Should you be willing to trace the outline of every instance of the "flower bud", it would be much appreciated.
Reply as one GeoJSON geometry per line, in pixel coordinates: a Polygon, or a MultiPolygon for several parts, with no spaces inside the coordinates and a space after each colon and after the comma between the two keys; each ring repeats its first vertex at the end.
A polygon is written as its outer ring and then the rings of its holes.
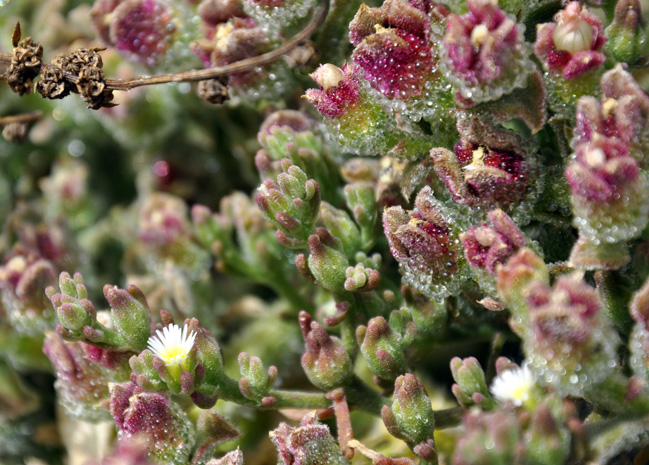
{"type": "Polygon", "coordinates": [[[582,97],[578,102],[576,110],[576,126],[574,130],[574,138],[570,146],[576,148],[583,143],[590,143],[599,136],[603,136],[621,141],[629,151],[631,157],[639,163],[641,168],[647,168],[645,153],[649,147],[647,140],[649,136],[649,97],[629,72],[625,71],[621,65],[605,73],[602,77],[600,85],[601,89],[601,102],[592,97],[582,97]]]}
{"type": "Polygon", "coordinates": [[[450,364],[453,377],[456,383],[451,390],[462,407],[467,408],[473,405],[477,405],[484,409],[490,409],[493,405],[493,399],[490,394],[486,382],[484,373],[477,359],[470,357],[463,360],[457,357],[452,359],[450,364]]]}
{"type": "Polygon", "coordinates": [[[473,226],[463,235],[462,240],[467,260],[473,267],[485,270],[494,275],[496,271],[496,266],[505,262],[520,248],[525,246],[526,238],[520,229],[504,211],[497,209],[489,212],[487,216],[493,226],[483,223],[482,227],[473,226]]]}
{"type": "Polygon", "coordinates": [[[388,0],[379,8],[361,7],[350,24],[350,40],[355,47],[352,58],[364,71],[364,77],[372,87],[390,99],[410,100],[424,92],[424,84],[432,78],[436,63],[429,39],[430,33],[430,24],[426,12],[405,0],[388,0]]]}
{"type": "Polygon", "coordinates": [[[301,465],[349,465],[350,461],[343,456],[338,445],[331,435],[328,427],[318,421],[316,412],[311,412],[304,417],[298,427],[291,427],[285,423],[281,423],[279,427],[270,433],[270,437],[278,452],[278,460],[281,465],[291,465],[297,463],[301,465]]]}
{"type": "Polygon", "coordinates": [[[529,248],[522,248],[503,265],[497,269],[497,288],[500,298],[510,311],[512,315],[512,320],[510,324],[518,335],[522,337],[526,330],[529,316],[529,312],[527,298],[527,289],[531,284],[536,282],[549,283],[549,274],[544,261],[529,248]]]}
{"type": "Polygon", "coordinates": [[[620,242],[637,236],[647,223],[648,206],[643,200],[642,194],[649,185],[645,175],[640,170],[638,164],[630,155],[628,147],[617,138],[594,135],[590,142],[581,144],[577,147],[574,160],[568,164],[565,174],[572,193],[571,199],[575,218],[574,222],[582,234],[591,241],[620,242]]]}
{"type": "MultiPolygon", "coordinates": [[[[193,318],[185,321],[185,324],[190,332],[196,333],[195,344],[197,351],[197,359],[199,364],[205,367],[205,388],[209,390],[208,387],[217,388],[224,378],[224,363],[221,348],[213,334],[209,331],[201,326],[197,319],[193,318]]],[[[213,393],[207,392],[207,396],[213,393]]]]}
{"type": "Polygon", "coordinates": [[[305,341],[305,347],[306,351],[302,357],[301,362],[303,368],[311,383],[318,388],[328,391],[346,385],[351,379],[353,373],[352,360],[339,339],[329,335],[321,325],[311,320],[311,318],[306,312],[302,311],[299,316],[300,325],[305,341]]]}
{"type": "Polygon", "coordinates": [[[275,366],[271,366],[266,370],[262,361],[257,357],[251,357],[246,351],[239,354],[238,359],[241,375],[239,382],[239,388],[244,397],[262,403],[262,399],[270,399],[269,392],[275,384],[279,372],[275,366]]]}
{"type": "Polygon", "coordinates": [[[429,398],[424,387],[413,374],[408,373],[397,378],[395,382],[394,399],[391,407],[384,406],[381,412],[382,418],[390,434],[405,441],[412,448],[433,438],[435,420],[429,398]]]}
{"type": "Polygon", "coordinates": [[[370,320],[367,327],[362,325],[357,328],[356,335],[362,353],[371,371],[379,377],[385,380],[393,380],[406,370],[405,348],[413,341],[416,330],[411,321],[403,335],[393,329],[383,317],[375,317],[370,320]]]}
{"type": "MultiPolygon", "coordinates": [[[[53,317],[52,307],[43,293],[43,289],[54,283],[56,274],[54,266],[50,260],[39,258],[36,254],[19,252],[10,256],[0,268],[0,290],[1,302],[4,307],[11,325],[15,330],[32,336],[41,335],[46,328],[51,328],[53,317]]],[[[77,328],[85,319],[83,313],[78,319],[74,309],[69,309],[69,322],[77,328]]]]}
{"type": "Polygon", "coordinates": [[[639,61],[645,57],[649,51],[647,48],[647,40],[646,23],[642,15],[641,7],[638,0],[623,0],[616,3],[614,11],[614,17],[612,22],[606,29],[606,33],[609,38],[606,47],[618,62],[624,62],[632,66],[636,65],[639,61]]]}
{"type": "Polygon", "coordinates": [[[554,110],[565,109],[564,105],[572,105],[579,96],[592,93],[597,85],[605,59],[603,48],[607,40],[601,20],[578,2],[572,1],[555,16],[555,22],[538,25],[534,52],[546,70],[546,81],[550,91],[550,103],[554,110]]]}
{"type": "Polygon", "coordinates": [[[308,245],[310,253],[308,259],[308,266],[317,283],[326,289],[333,291],[343,291],[346,278],[346,270],[349,265],[349,262],[344,250],[342,243],[339,239],[333,236],[324,228],[316,228],[316,233],[308,237],[308,245]]]}
{"type": "Polygon", "coordinates": [[[360,233],[358,228],[347,212],[336,208],[328,203],[323,201],[320,206],[320,217],[326,228],[332,235],[341,240],[345,252],[348,257],[352,258],[361,247],[361,240],[360,233]]]}
{"type": "Polygon", "coordinates": [[[366,268],[362,263],[358,263],[355,267],[348,267],[346,270],[346,279],[344,284],[345,290],[352,292],[355,291],[367,292],[376,289],[380,282],[380,273],[372,268],[366,268]]]}
{"type": "MultiPolygon", "coordinates": [[[[278,21],[273,24],[267,21],[262,22],[244,15],[244,17],[232,16],[226,21],[218,24],[213,28],[209,28],[205,38],[191,43],[193,50],[203,61],[206,67],[225,66],[232,63],[258,56],[270,51],[274,47],[273,30],[278,21]]],[[[228,90],[234,102],[245,99],[248,103],[263,100],[270,101],[278,101],[288,89],[287,83],[291,82],[288,73],[288,66],[280,61],[271,65],[229,74],[228,79],[228,90]]]]}
{"type": "Polygon", "coordinates": [[[163,2],[155,0],[129,0],[120,3],[110,14],[110,26],[109,30],[110,44],[134,58],[150,66],[154,65],[166,52],[170,46],[173,38],[171,33],[176,29],[171,13],[163,2]]]}
{"type": "Polygon", "coordinates": [[[307,179],[307,175],[299,168],[291,163],[289,159],[283,159],[281,164],[284,171],[277,176],[277,183],[269,179],[265,180],[259,188],[255,200],[264,218],[278,228],[276,236],[279,242],[283,245],[290,248],[301,248],[305,246],[307,237],[313,230],[313,226],[318,214],[320,203],[320,193],[318,183],[311,179],[307,179]]]}
{"type": "Polygon", "coordinates": [[[124,351],[125,340],[119,335],[100,324],[97,320],[97,312],[93,304],[88,298],[88,293],[81,274],[75,272],[74,279],[66,272],[62,272],[59,278],[59,287],[62,292],[58,293],[52,286],[46,288],[45,292],[55,310],[60,323],[57,327],[57,332],[67,340],[80,340],[87,339],[86,334],[92,335],[93,342],[105,346],[111,346],[124,351]]]}
{"type": "Polygon", "coordinates": [[[141,241],[150,246],[159,249],[173,247],[183,240],[184,237],[188,235],[188,226],[186,218],[187,207],[181,198],[161,193],[154,193],[146,197],[139,213],[139,231],[138,235],[141,241]]]}
{"type": "Polygon", "coordinates": [[[146,348],[150,333],[151,319],[149,307],[141,290],[131,284],[124,290],[111,285],[106,285],[104,288],[104,294],[112,310],[111,315],[113,324],[118,333],[122,336],[131,350],[138,352],[146,348]]]}

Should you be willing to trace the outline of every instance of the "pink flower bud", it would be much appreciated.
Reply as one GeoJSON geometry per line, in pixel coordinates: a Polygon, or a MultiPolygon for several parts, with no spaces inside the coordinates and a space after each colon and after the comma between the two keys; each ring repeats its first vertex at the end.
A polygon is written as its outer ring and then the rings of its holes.
{"type": "Polygon", "coordinates": [[[539,26],[537,32],[537,38],[534,49],[535,53],[546,69],[562,74],[565,79],[577,78],[603,65],[605,58],[602,52],[606,39],[601,21],[578,2],[574,1],[570,3],[555,16],[555,23],[546,23],[539,26]]]}

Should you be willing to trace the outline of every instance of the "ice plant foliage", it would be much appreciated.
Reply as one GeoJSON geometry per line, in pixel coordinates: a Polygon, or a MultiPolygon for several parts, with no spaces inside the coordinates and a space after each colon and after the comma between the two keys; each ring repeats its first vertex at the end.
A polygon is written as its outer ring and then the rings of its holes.
{"type": "Polygon", "coordinates": [[[89,463],[157,465],[241,465],[273,460],[286,465],[348,465],[361,454],[377,465],[541,465],[645,463],[649,446],[649,87],[644,70],[649,62],[649,29],[638,0],[573,1],[503,0],[229,0],[62,0],[25,5],[1,0],[0,31],[9,31],[0,59],[0,463],[84,463],[75,446],[84,432],[116,427],[116,433],[90,448],[107,452],[89,463]]]}

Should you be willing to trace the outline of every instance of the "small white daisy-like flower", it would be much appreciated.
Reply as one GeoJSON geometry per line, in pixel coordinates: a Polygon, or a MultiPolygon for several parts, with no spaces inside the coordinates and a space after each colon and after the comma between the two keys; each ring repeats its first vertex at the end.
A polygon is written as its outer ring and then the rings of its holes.
{"type": "Polygon", "coordinates": [[[534,377],[527,364],[524,364],[522,367],[503,371],[494,379],[489,390],[495,399],[501,402],[511,401],[515,406],[521,406],[530,399],[530,393],[535,383],[534,377]]]}
{"type": "Polygon", "coordinates": [[[176,367],[181,366],[188,356],[195,343],[196,332],[189,332],[189,328],[185,325],[182,329],[176,324],[172,324],[168,326],[156,331],[156,335],[152,336],[148,339],[148,348],[158,357],[164,361],[166,366],[171,367],[176,367]]]}

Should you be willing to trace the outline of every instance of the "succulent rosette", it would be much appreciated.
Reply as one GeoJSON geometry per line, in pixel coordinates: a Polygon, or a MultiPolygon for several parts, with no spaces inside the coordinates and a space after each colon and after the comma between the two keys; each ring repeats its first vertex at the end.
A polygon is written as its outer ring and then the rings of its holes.
{"type": "Polygon", "coordinates": [[[572,193],[571,200],[575,217],[573,222],[580,232],[580,239],[571,255],[571,263],[586,269],[618,269],[630,260],[625,242],[639,236],[646,225],[649,206],[643,194],[647,188],[647,178],[645,149],[649,143],[647,128],[649,113],[649,98],[628,73],[618,67],[604,74],[601,84],[602,94],[601,103],[593,97],[582,97],[577,104],[577,121],[572,144],[575,150],[572,161],[567,165],[565,174],[572,193]]]}
{"type": "Polygon", "coordinates": [[[56,274],[55,267],[52,261],[41,257],[34,253],[27,253],[17,251],[0,266],[0,280],[1,302],[10,319],[18,331],[34,336],[42,334],[44,330],[52,326],[54,315],[45,295],[41,292],[43,287],[56,283],[56,274]]]}
{"type": "Polygon", "coordinates": [[[456,125],[462,138],[455,146],[453,152],[443,148],[431,149],[431,157],[437,174],[446,185],[455,203],[461,206],[467,206],[475,213],[484,215],[485,210],[497,207],[511,213],[515,220],[521,223],[528,223],[532,204],[537,198],[540,188],[539,178],[541,173],[534,159],[529,155],[530,149],[525,147],[517,134],[502,127],[497,126],[485,119],[476,116],[460,119],[456,125]]]}
{"type": "Polygon", "coordinates": [[[318,420],[315,411],[304,416],[298,426],[292,427],[285,423],[281,423],[278,428],[270,432],[270,438],[278,451],[279,465],[289,465],[297,463],[303,465],[347,465],[351,462],[343,455],[331,434],[329,428],[318,420]]]}
{"type": "Polygon", "coordinates": [[[463,15],[451,14],[448,18],[441,56],[446,76],[456,88],[458,98],[468,102],[478,103],[497,99],[517,88],[525,87],[527,80],[527,75],[535,70],[535,64],[529,59],[530,49],[523,37],[525,27],[516,22],[515,18],[499,8],[497,0],[467,0],[469,12],[463,15]]]}
{"type": "Polygon", "coordinates": [[[360,77],[363,72],[355,65],[345,64],[342,69],[330,64],[323,64],[311,75],[320,88],[306,90],[305,97],[325,118],[326,123],[340,146],[347,152],[362,154],[372,154],[386,148],[386,136],[395,130],[386,114],[378,104],[373,101],[361,84],[360,77]]]}
{"type": "MultiPolygon", "coordinates": [[[[196,54],[201,58],[206,67],[223,66],[268,52],[277,46],[278,39],[272,36],[251,17],[234,12],[235,15],[222,22],[208,28],[204,37],[192,42],[191,47],[196,54]]],[[[234,106],[243,102],[252,103],[277,100],[290,88],[290,79],[287,66],[282,62],[276,62],[267,66],[230,74],[224,79],[234,106]]]]}
{"type": "Polygon", "coordinates": [[[512,219],[502,209],[491,210],[487,215],[490,224],[484,222],[479,226],[471,226],[466,232],[461,235],[462,244],[464,249],[465,257],[471,267],[474,277],[484,292],[493,297],[497,297],[496,282],[496,275],[497,267],[503,264],[521,248],[526,246],[530,242],[512,219]]]}
{"type": "Polygon", "coordinates": [[[582,396],[588,387],[603,382],[616,371],[617,363],[617,347],[619,343],[618,335],[602,311],[602,304],[596,289],[587,284],[580,273],[561,276],[551,287],[541,282],[532,283],[527,289],[529,310],[529,334],[524,339],[524,348],[531,367],[541,383],[550,386],[562,395],[582,396]]]}
{"type": "Polygon", "coordinates": [[[363,4],[350,24],[350,40],[355,47],[352,57],[354,61],[363,71],[365,80],[382,97],[383,104],[386,108],[397,111],[414,120],[424,118],[440,129],[437,136],[443,137],[452,117],[451,109],[454,105],[451,87],[439,70],[438,53],[435,43],[439,38],[434,32],[439,32],[449,11],[444,5],[427,1],[418,3],[405,0],[388,0],[379,8],[370,8],[363,4]]]}
{"type": "Polygon", "coordinates": [[[646,175],[640,168],[638,162],[631,157],[628,146],[618,139],[594,134],[590,142],[579,145],[573,159],[566,168],[566,177],[572,193],[572,205],[575,216],[574,223],[585,237],[591,241],[613,243],[628,240],[638,235],[646,225],[649,206],[644,196],[648,187],[646,175]]]}
{"type": "Polygon", "coordinates": [[[575,148],[581,144],[590,142],[596,134],[619,140],[625,144],[631,155],[639,164],[640,168],[646,169],[648,162],[646,153],[649,148],[649,96],[635,80],[629,72],[619,66],[603,74],[600,84],[601,94],[601,99],[590,96],[580,97],[576,107],[576,124],[571,145],[575,148]]]}
{"type": "Polygon", "coordinates": [[[131,382],[113,385],[110,390],[110,411],[118,427],[118,440],[123,441],[140,436],[146,440],[149,459],[157,463],[165,463],[180,465],[187,463],[195,443],[195,434],[191,422],[180,406],[172,400],[160,393],[144,392],[131,382]]]}
{"type": "Polygon", "coordinates": [[[244,5],[244,11],[251,17],[268,33],[273,36],[277,36],[284,32],[291,31],[297,28],[308,14],[312,13],[317,4],[316,0],[245,0],[244,5]]]}
{"type": "Polygon", "coordinates": [[[417,196],[414,210],[409,212],[400,207],[391,207],[385,210],[383,220],[384,229],[392,254],[400,264],[403,282],[415,288],[430,298],[440,298],[459,293],[463,284],[467,278],[467,271],[456,222],[451,212],[433,196],[430,187],[425,187],[417,196]]]}
{"type": "Polygon", "coordinates": [[[100,0],[94,4],[91,14],[95,26],[100,36],[106,44],[113,46],[134,59],[147,65],[152,66],[159,62],[166,53],[172,44],[177,27],[171,10],[165,2],[158,0],[100,0]]]}
{"type": "Polygon", "coordinates": [[[536,55],[542,63],[546,71],[545,78],[550,90],[550,102],[555,110],[565,109],[565,104],[575,102],[580,95],[592,93],[600,79],[605,58],[603,50],[607,40],[601,20],[578,2],[572,1],[556,15],[555,22],[539,25],[534,50],[536,55]]]}
{"type": "Polygon", "coordinates": [[[62,406],[69,415],[96,421],[110,418],[109,411],[109,397],[108,382],[115,382],[110,370],[88,356],[87,344],[80,342],[66,342],[56,333],[48,332],[43,346],[43,350],[54,366],[57,379],[55,386],[62,406]]]}

